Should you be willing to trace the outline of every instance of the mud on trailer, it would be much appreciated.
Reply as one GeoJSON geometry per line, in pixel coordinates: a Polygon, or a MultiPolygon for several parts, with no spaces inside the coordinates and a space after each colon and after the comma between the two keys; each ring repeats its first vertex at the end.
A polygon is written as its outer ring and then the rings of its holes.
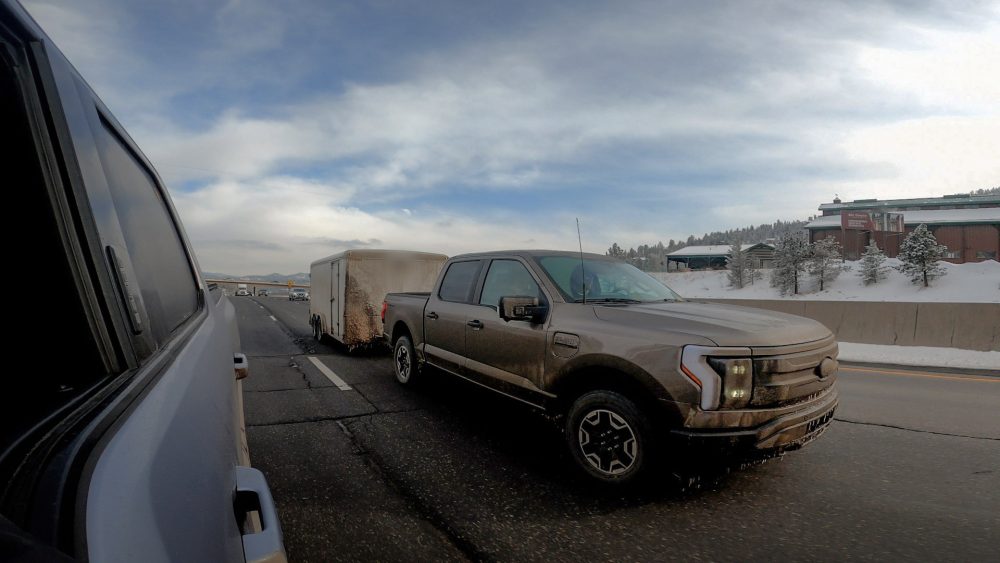
{"type": "Polygon", "coordinates": [[[313,262],[310,269],[311,293],[309,321],[317,340],[327,335],[351,349],[372,345],[382,341],[381,305],[386,294],[393,292],[429,292],[448,256],[441,254],[387,250],[349,250],[313,262]]]}

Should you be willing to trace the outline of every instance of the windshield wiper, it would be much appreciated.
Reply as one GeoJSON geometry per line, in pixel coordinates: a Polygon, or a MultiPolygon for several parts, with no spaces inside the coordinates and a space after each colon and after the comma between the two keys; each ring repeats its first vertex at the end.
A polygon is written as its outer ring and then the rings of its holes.
{"type": "MultiPolygon", "coordinates": [[[[587,298],[586,301],[588,303],[592,302],[597,303],[621,303],[638,304],[643,302],[635,299],[625,298],[621,298],[605,297],[603,298],[587,298]]],[[[585,301],[582,299],[576,299],[572,302],[577,303],[582,303],[585,301]]]]}

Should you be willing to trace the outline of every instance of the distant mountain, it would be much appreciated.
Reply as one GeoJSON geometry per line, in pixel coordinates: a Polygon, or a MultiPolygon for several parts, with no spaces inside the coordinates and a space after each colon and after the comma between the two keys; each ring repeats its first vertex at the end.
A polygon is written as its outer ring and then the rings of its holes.
{"type": "Polygon", "coordinates": [[[306,273],[286,274],[274,273],[263,275],[235,275],[213,272],[202,272],[203,277],[211,279],[223,280],[228,279],[241,280],[255,282],[265,282],[282,283],[291,280],[299,284],[308,284],[310,281],[310,275],[306,273]]]}

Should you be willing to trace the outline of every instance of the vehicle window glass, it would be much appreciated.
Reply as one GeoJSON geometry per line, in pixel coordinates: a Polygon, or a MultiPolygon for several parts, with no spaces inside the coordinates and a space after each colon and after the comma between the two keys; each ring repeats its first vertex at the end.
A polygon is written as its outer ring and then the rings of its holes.
{"type": "Polygon", "coordinates": [[[467,302],[471,300],[472,291],[480,269],[480,261],[473,261],[457,262],[450,265],[442,281],[438,295],[440,299],[447,301],[462,302],[467,302]]]}
{"type": "Polygon", "coordinates": [[[3,422],[0,426],[0,457],[6,461],[0,468],[0,479],[6,483],[18,465],[12,461],[30,453],[27,449],[16,449],[19,441],[30,434],[41,436],[61,419],[50,416],[80,397],[111,374],[94,329],[89,321],[80,285],[74,275],[70,249],[62,237],[61,230],[72,230],[54,210],[50,194],[58,191],[47,182],[38,147],[48,148],[42,136],[37,137],[29,116],[29,107],[32,99],[8,55],[20,50],[4,41],[4,28],[0,27],[0,152],[3,156],[3,184],[6,188],[5,203],[10,219],[4,223],[5,241],[30,241],[30,251],[17,254],[17,269],[29,273],[30,288],[11,292],[8,310],[10,317],[17,320],[17,329],[9,333],[6,345],[20,356],[39,363],[35,368],[9,370],[0,399],[3,422]],[[60,368],[45,367],[53,361],[53,343],[56,339],[59,358],[65,359],[71,367],[60,368]],[[27,230],[13,215],[31,219],[27,230]]]}
{"type": "Polygon", "coordinates": [[[544,256],[537,259],[542,269],[554,283],[567,300],[572,302],[588,300],[656,302],[681,300],[679,296],[661,282],[631,265],[611,260],[582,259],[571,256],[544,256]]]}
{"type": "Polygon", "coordinates": [[[498,308],[500,298],[507,296],[525,296],[543,298],[539,287],[523,264],[514,260],[494,260],[490,266],[479,302],[481,304],[498,308]]]}
{"type": "Polygon", "coordinates": [[[153,339],[159,344],[164,342],[172,331],[185,321],[197,308],[197,286],[181,238],[169,213],[166,203],[151,174],[111,129],[106,124],[102,133],[102,158],[123,235],[148,317],[153,339]]]}

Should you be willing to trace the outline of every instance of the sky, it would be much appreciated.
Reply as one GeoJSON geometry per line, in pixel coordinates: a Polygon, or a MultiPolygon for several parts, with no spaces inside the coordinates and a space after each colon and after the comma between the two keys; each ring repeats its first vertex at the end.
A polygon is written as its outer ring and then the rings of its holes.
{"type": "Polygon", "coordinates": [[[303,272],[313,260],[350,248],[394,248],[457,253],[507,248],[576,249],[578,218],[584,250],[603,253],[614,241],[625,248],[771,221],[806,219],[837,194],[844,199],[940,196],[1000,185],[1000,2],[929,1],[621,2],[455,2],[211,0],[21,0],[92,86],[153,163],[168,188],[204,271],[238,274],[303,272]]]}

